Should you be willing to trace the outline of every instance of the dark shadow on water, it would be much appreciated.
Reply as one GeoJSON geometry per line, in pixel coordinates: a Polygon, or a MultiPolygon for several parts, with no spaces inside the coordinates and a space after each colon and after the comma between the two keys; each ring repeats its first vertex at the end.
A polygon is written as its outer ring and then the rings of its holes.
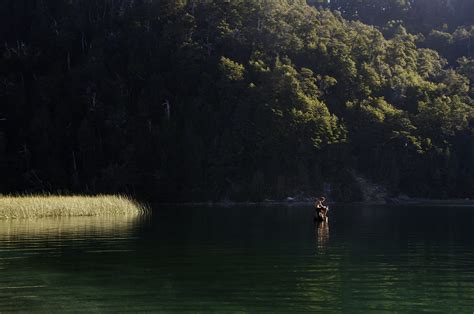
{"type": "Polygon", "coordinates": [[[383,206],[333,206],[329,223],[314,224],[314,211],[311,206],[235,207],[156,207],[152,216],[142,219],[83,219],[12,221],[0,223],[0,309],[7,311],[73,311],[79,309],[86,311],[175,312],[383,312],[457,311],[466,313],[474,307],[474,210],[470,208],[391,207],[383,206]]]}

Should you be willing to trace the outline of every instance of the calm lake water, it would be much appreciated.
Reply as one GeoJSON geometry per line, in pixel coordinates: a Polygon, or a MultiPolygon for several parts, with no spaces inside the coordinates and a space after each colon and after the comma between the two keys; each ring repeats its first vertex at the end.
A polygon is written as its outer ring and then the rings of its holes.
{"type": "Polygon", "coordinates": [[[322,311],[355,313],[360,312],[404,311],[457,312],[474,312],[474,207],[445,207],[332,206],[329,224],[316,226],[313,222],[312,206],[264,206],[214,208],[194,207],[156,208],[153,217],[147,219],[119,218],[85,218],[0,221],[0,312],[17,311],[29,312],[33,311],[54,312],[78,311],[89,312],[145,311],[160,312],[318,312],[322,311]]]}

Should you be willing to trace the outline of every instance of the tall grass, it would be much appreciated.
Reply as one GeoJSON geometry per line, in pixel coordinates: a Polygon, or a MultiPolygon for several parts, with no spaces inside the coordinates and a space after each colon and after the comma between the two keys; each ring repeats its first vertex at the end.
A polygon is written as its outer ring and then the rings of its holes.
{"type": "Polygon", "coordinates": [[[0,196],[0,219],[21,218],[54,217],[91,216],[122,215],[139,215],[146,212],[147,208],[129,197],[120,195],[74,196],[42,195],[0,196]]]}

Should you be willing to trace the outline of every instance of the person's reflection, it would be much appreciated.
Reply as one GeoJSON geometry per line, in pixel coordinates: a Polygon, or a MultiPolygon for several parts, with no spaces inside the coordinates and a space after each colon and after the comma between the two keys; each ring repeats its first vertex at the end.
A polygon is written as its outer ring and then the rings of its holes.
{"type": "Polygon", "coordinates": [[[316,232],[317,248],[320,250],[325,249],[327,248],[327,244],[329,240],[329,223],[327,222],[318,222],[316,226],[316,232]]]}

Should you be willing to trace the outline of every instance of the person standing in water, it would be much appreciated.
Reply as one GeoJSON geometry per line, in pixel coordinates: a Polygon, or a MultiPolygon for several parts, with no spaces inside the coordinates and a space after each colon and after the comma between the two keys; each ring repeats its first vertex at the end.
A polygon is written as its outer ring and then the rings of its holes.
{"type": "Polygon", "coordinates": [[[316,218],[326,221],[327,219],[327,213],[329,209],[324,203],[326,199],[324,196],[318,199],[315,204],[316,214],[316,218]]]}

